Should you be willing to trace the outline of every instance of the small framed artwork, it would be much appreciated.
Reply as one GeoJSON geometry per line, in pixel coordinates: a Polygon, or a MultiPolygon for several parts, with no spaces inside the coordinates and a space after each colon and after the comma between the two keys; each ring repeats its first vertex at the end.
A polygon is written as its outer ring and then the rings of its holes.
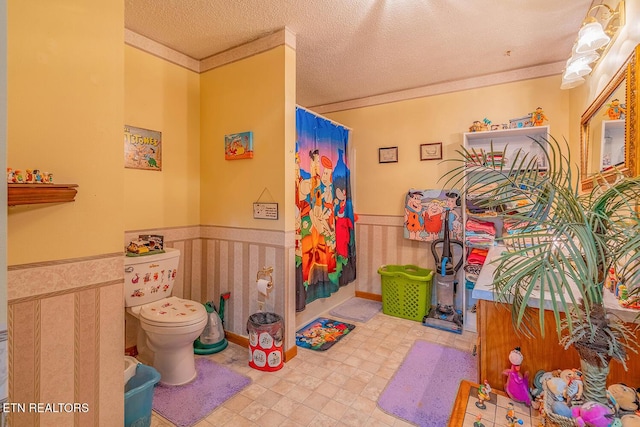
{"type": "Polygon", "coordinates": [[[394,147],[385,147],[379,148],[379,163],[389,163],[398,162],[398,146],[394,147]]]}
{"type": "Polygon", "coordinates": [[[225,160],[248,159],[253,158],[253,137],[252,132],[243,132],[235,134],[225,135],[225,160]]]}
{"type": "Polygon", "coordinates": [[[158,131],[124,125],[124,164],[125,168],[162,171],[162,133],[158,131]]]}
{"type": "Polygon", "coordinates": [[[438,160],[442,159],[442,142],[438,142],[436,143],[429,143],[420,145],[420,161],[429,160],[438,160]]]}

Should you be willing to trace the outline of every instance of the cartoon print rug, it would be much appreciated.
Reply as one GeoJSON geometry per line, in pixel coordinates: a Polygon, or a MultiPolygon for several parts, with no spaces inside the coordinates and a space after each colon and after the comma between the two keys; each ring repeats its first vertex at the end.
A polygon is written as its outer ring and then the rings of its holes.
{"type": "Polygon", "coordinates": [[[296,344],[301,347],[319,351],[324,351],[328,349],[352,331],[355,327],[355,325],[350,324],[331,319],[320,317],[305,326],[296,332],[296,344]]]}

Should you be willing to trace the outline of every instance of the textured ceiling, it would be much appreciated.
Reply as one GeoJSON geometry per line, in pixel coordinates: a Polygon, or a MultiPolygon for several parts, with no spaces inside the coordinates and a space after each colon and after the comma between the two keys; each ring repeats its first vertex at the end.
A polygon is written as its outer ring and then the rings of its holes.
{"type": "Polygon", "coordinates": [[[409,89],[564,61],[569,57],[579,28],[591,4],[592,0],[326,0],[125,0],[125,27],[130,30],[195,59],[203,59],[286,27],[296,34],[297,86],[297,104],[309,107],[356,99],[409,89]]]}

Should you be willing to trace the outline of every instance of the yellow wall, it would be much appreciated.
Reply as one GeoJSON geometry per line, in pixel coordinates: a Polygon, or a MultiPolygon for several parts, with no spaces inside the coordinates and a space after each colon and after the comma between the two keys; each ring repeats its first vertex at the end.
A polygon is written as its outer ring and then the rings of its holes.
{"type": "Polygon", "coordinates": [[[201,224],[272,230],[292,229],[293,217],[286,212],[293,207],[293,179],[286,183],[285,178],[293,173],[294,161],[292,130],[295,131],[291,81],[285,84],[285,76],[295,75],[295,54],[290,48],[283,45],[248,58],[202,73],[201,79],[201,224]],[[254,159],[224,160],[224,135],[248,131],[253,131],[254,159]],[[253,219],[253,205],[255,201],[276,202],[279,206],[279,220],[253,219]],[[285,169],[291,169],[290,174],[285,174],[285,169]]]}
{"type": "MultiPolygon", "coordinates": [[[[124,216],[125,230],[135,230],[200,224],[199,200],[200,196],[200,75],[129,46],[125,46],[124,124],[162,132],[162,171],[124,169],[124,216]]],[[[123,157],[118,168],[123,169],[123,157]]]]}
{"type": "Polygon", "coordinates": [[[79,185],[75,202],[51,205],[47,204],[10,208],[8,215],[8,265],[109,253],[122,250],[123,216],[123,186],[122,149],[124,90],[123,80],[124,46],[123,27],[125,6],[120,2],[80,3],[74,0],[62,0],[51,2],[21,0],[8,2],[7,16],[8,60],[8,123],[7,166],[16,169],[35,168],[53,173],[55,183],[74,183],[79,185]]]}
{"type": "MultiPolygon", "coordinates": [[[[494,124],[507,123],[509,119],[524,116],[539,106],[543,107],[552,136],[561,139],[569,135],[568,119],[569,93],[560,90],[560,76],[548,77],[380,105],[332,113],[327,116],[353,129],[351,141],[356,152],[355,173],[351,175],[355,182],[355,211],[360,214],[383,215],[402,215],[405,195],[409,188],[419,189],[442,188],[444,182],[438,180],[456,164],[437,160],[420,161],[420,144],[438,142],[443,142],[443,159],[457,158],[457,151],[463,143],[463,134],[475,120],[490,119],[494,124]],[[398,146],[398,163],[378,163],[378,147],[398,146]]],[[[578,161],[578,142],[571,150],[572,160],[578,161]]]]}

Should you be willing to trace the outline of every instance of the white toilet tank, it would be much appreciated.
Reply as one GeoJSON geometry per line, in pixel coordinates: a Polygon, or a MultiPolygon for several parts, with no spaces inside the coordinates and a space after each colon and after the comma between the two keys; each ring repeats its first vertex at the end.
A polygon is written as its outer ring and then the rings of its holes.
{"type": "Polygon", "coordinates": [[[135,257],[125,256],[124,266],[125,266],[124,284],[125,302],[125,307],[131,307],[150,303],[171,296],[178,268],[180,255],[180,250],[173,248],[165,248],[165,252],[160,254],[136,256],[135,257]]]}

